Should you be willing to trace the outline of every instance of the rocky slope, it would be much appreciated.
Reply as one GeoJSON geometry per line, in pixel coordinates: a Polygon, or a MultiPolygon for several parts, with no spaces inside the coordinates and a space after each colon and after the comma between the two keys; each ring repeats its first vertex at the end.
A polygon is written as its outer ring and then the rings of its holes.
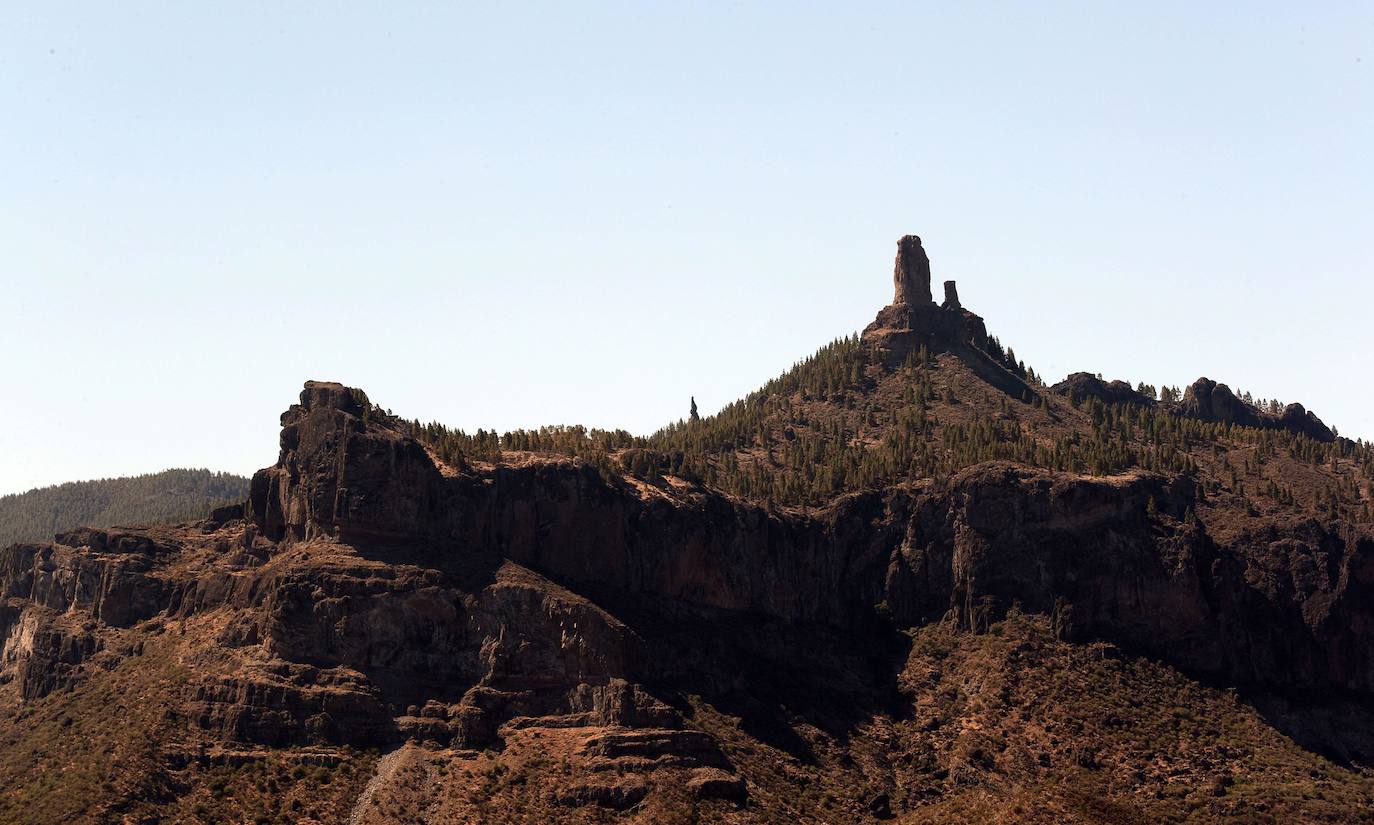
{"type": "MultiPolygon", "coordinates": [[[[406,425],[340,384],[310,382],[283,418],[279,460],[253,477],[249,499],[191,527],[77,531],[0,550],[0,787],[0,821],[723,821],[1149,821],[1194,819],[1363,821],[1374,802],[1374,538],[1366,526],[1291,506],[1249,515],[1209,469],[1078,474],[1002,460],[845,492],[820,507],[782,507],[738,497],[673,473],[612,471],[580,459],[513,451],[498,461],[446,463],[406,425]]],[[[929,264],[917,238],[899,245],[897,297],[864,335],[878,356],[867,392],[876,405],[915,352],[939,353],[940,386],[1010,397],[1049,426],[1072,428],[1083,413],[993,357],[983,321],[960,306],[950,283],[944,307],[930,302],[929,264]]],[[[1002,407],[964,402],[963,415],[1000,416],[1002,407]]],[[[1217,415],[1184,402],[1177,416],[1217,415]]]]}

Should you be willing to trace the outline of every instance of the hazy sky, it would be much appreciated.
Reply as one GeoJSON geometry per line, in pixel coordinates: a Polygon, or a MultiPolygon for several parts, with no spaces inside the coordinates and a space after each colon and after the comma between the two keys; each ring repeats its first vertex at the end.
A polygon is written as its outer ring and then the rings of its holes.
{"type": "Polygon", "coordinates": [[[1184,386],[1202,374],[1263,396],[1301,401],[1345,435],[1374,437],[1374,74],[1374,4],[1354,3],[891,3],[374,4],[13,3],[0,17],[0,494],[70,480],[197,465],[246,473],[275,461],[279,416],[310,377],[353,383],[396,412],[472,429],[577,422],[645,433],[686,414],[691,394],[707,413],[747,392],[833,337],[860,330],[890,298],[894,241],[905,232],[923,236],[938,280],[957,278],[963,303],[1050,381],[1076,370],[1184,386]]]}

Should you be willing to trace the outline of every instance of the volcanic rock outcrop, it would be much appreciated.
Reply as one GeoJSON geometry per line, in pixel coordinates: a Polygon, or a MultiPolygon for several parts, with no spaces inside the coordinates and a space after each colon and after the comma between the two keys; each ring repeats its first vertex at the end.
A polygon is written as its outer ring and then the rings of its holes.
{"type": "Polygon", "coordinates": [[[1069,398],[1076,403],[1089,398],[1095,398],[1107,404],[1127,404],[1141,406],[1154,406],[1155,399],[1138,392],[1128,382],[1117,380],[1106,382],[1091,373],[1079,372],[1069,375],[1062,381],[1050,387],[1051,391],[1069,398]]]}
{"type": "Polygon", "coordinates": [[[934,304],[930,288],[930,263],[918,237],[910,234],[899,241],[894,278],[896,285],[893,304],[883,308],[863,332],[862,341],[882,353],[885,364],[896,366],[923,348],[929,353],[948,352],[959,358],[984,381],[1011,397],[1028,402],[1036,395],[1025,381],[991,356],[993,348],[983,319],[960,304],[953,280],[945,282],[946,299],[943,305],[934,304]]]}
{"type": "Polygon", "coordinates": [[[1318,441],[1329,442],[1335,440],[1335,435],[1319,418],[1299,404],[1288,404],[1278,416],[1263,412],[1238,398],[1227,385],[1202,377],[1187,388],[1178,409],[1180,414],[1208,421],[1271,429],[1284,429],[1303,434],[1318,441]]]}
{"type": "Polygon", "coordinates": [[[956,282],[952,280],[944,281],[945,300],[941,308],[957,310],[962,308],[958,296],[956,282]]]}
{"type": "Polygon", "coordinates": [[[919,237],[914,235],[906,235],[898,241],[898,250],[894,267],[894,305],[910,304],[923,305],[932,303],[930,262],[919,237]]]}
{"type": "Polygon", "coordinates": [[[1133,389],[1128,382],[1117,380],[1107,382],[1089,373],[1079,372],[1050,387],[1051,391],[1078,403],[1089,398],[1094,398],[1107,404],[1160,407],[1174,414],[1203,421],[1265,429],[1284,430],[1304,435],[1317,441],[1329,443],[1335,440],[1335,435],[1319,418],[1299,404],[1288,404],[1279,416],[1267,413],[1237,397],[1228,386],[1205,378],[1200,378],[1187,388],[1181,401],[1174,403],[1162,403],[1133,389]]]}

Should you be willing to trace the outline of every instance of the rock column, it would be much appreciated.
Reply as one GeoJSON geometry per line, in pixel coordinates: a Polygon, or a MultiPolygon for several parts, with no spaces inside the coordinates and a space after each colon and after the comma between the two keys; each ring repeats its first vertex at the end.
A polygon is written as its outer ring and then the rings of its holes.
{"type": "Polygon", "coordinates": [[[945,298],[943,307],[947,309],[960,309],[961,307],[957,293],[956,282],[952,280],[944,281],[944,288],[945,298]]]}
{"type": "Polygon", "coordinates": [[[930,263],[918,236],[908,235],[898,240],[898,250],[894,271],[894,304],[932,304],[931,279],[930,263]]]}

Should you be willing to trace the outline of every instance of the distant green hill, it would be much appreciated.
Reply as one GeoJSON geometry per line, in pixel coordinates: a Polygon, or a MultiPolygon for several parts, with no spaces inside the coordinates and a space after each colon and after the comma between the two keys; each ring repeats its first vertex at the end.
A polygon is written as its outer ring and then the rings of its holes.
{"type": "Polygon", "coordinates": [[[0,548],[19,541],[51,540],[55,533],[81,526],[105,526],[179,522],[205,517],[215,506],[243,501],[248,495],[249,479],[237,475],[200,469],[170,469],[161,472],[129,477],[67,483],[0,497],[0,548]]]}

